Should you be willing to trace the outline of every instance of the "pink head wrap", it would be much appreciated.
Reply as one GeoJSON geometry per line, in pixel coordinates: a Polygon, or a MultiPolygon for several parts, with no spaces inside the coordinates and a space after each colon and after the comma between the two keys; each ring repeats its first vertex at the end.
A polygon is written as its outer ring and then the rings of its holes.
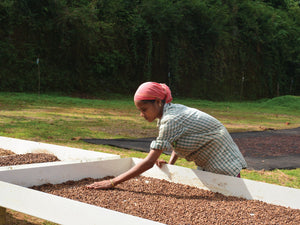
{"type": "Polygon", "coordinates": [[[139,86],[134,96],[134,101],[143,100],[154,100],[157,98],[163,100],[165,100],[166,103],[170,103],[172,100],[173,99],[169,87],[165,84],[153,82],[145,82],[139,86]]]}

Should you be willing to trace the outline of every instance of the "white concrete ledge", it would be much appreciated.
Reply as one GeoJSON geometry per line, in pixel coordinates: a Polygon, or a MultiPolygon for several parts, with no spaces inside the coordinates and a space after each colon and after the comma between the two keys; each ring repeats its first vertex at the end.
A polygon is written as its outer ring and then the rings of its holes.
{"type": "MultiPolygon", "coordinates": [[[[164,179],[172,182],[184,184],[220,193],[229,196],[241,197],[250,200],[257,200],[276,205],[288,207],[296,209],[300,209],[300,189],[291,188],[262,182],[228,176],[197,170],[193,170],[188,168],[171,165],[165,165],[162,169],[155,167],[143,173],[144,176],[148,176],[160,179],[164,179]]],[[[136,165],[141,159],[133,159],[136,165]]]]}

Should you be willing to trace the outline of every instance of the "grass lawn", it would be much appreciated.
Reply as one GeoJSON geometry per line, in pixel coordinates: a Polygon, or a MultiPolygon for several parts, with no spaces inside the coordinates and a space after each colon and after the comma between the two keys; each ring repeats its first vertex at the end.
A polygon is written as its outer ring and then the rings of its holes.
{"type": "MultiPolygon", "coordinates": [[[[150,123],[141,118],[134,104],[132,98],[120,96],[103,99],[84,99],[55,95],[44,95],[17,93],[0,93],[0,136],[4,136],[61,145],[109,153],[118,154],[122,157],[135,157],[144,158],[146,153],[107,146],[94,145],[83,142],[78,138],[128,138],[153,137],[157,135],[156,122],[150,123]]],[[[179,103],[197,108],[212,115],[221,121],[230,132],[245,131],[255,131],[259,130],[263,127],[267,128],[282,129],[294,128],[300,126],[300,97],[294,96],[283,96],[277,98],[243,102],[215,102],[203,100],[189,99],[174,99],[173,103],[179,103]]],[[[300,169],[292,170],[257,171],[243,170],[241,173],[242,177],[249,179],[296,188],[300,188],[300,169]]],[[[196,168],[195,164],[180,158],[176,163],[176,165],[192,168],[196,168]]],[[[162,158],[168,160],[169,156],[162,154],[162,158]]]]}

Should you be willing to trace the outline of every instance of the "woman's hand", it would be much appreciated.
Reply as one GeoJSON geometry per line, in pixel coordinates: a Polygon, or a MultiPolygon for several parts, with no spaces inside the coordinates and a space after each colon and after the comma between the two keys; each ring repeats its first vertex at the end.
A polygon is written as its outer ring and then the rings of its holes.
{"type": "Polygon", "coordinates": [[[151,168],[152,168],[156,161],[158,159],[162,152],[162,150],[155,150],[151,149],[146,158],[143,159],[143,160],[127,171],[114,178],[110,180],[106,180],[98,182],[88,185],[86,185],[87,188],[94,189],[107,189],[112,188],[116,185],[128,180],[141,174],[147,170],[151,168]]]}
{"type": "Polygon", "coordinates": [[[105,181],[96,182],[92,183],[94,184],[86,185],[87,188],[92,189],[109,189],[114,187],[114,186],[111,180],[103,180],[105,181]]]}
{"type": "Polygon", "coordinates": [[[157,159],[156,161],[156,165],[160,168],[162,168],[163,165],[168,163],[166,161],[161,159],[157,159]]]}

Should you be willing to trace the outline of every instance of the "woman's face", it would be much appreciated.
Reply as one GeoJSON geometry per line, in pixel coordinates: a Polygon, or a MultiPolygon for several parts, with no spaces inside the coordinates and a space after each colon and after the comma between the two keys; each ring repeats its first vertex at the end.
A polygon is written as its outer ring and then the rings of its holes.
{"type": "Polygon", "coordinates": [[[140,116],[144,117],[148,122],[152,122],[153,121],[157,118],[161,119],[163,109],[163,105],[160,99],[156,99],[154,102],[150,101],[135,101],[135,104],[137,108],[140,112],[140,116]]]}

